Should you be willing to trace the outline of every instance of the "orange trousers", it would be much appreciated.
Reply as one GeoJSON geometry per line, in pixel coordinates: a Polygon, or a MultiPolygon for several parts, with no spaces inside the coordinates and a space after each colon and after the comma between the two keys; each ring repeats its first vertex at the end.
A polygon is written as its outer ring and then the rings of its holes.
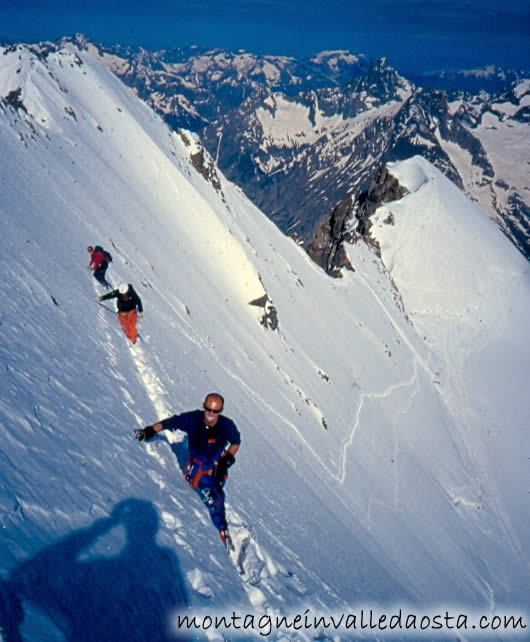
{"type": "Polygon", "coordinates": [[[133,344],[137,342],[138,332],[136,327],[137,319],[137,310],[132,310],[127,312],[119,312],[118,315],[121,326],[126,336],[130,339],[133,344]]]}

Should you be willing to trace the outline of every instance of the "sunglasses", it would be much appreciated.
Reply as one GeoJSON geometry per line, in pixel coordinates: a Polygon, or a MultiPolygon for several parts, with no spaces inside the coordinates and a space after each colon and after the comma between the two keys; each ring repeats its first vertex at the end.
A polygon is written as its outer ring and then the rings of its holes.
{"type": "Polygon", "coordinates": [[[205,413],[206,412],[207,412],[215,414],[220,414],[222,411],[222,409],[213,409],[209,408],[206,406],[204,406],[205,413]]]}

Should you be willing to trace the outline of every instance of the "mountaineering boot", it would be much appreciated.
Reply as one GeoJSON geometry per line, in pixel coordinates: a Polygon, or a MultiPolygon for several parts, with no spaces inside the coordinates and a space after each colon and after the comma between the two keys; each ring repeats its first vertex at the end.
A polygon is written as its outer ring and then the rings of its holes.
{"type": "Polygon", "coordinates": [[[231,539],[228,529],[224,529],[219,531],[219,535],[222,542],[229,552],[230,551],[234,550],[234,546],[231,539]]]}

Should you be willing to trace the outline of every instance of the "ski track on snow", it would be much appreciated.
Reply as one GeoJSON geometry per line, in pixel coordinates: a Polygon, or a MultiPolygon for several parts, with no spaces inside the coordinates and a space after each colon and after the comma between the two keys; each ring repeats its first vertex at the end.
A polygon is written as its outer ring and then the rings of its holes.
{"type": "MultiPolygon", "coordinates": [[[[226,505],[231,535],[235,549],[229,556],[241,579],[243,587],[253,608],[265,612],[269,605],[270,600],[277,596],[277,592],[274,588],[274,579],[278,572],[278,567],[258,543],[254,529],[245,525],[244,521],[227,501],[226,505]]],[[[158,417],[166,417],[172,414],[166,403],[167,393],[155,370],[151,367],[144,347],[140,344],[133,345],[123,337],[141,381],[158,417]]],[[[110,315],[103,310],[99,310],[99,319],[105,329],[104,340],[110,365],[116,366],[118,362],[117,358],[116,337],[110,330],[110,315]]],[[[183,522],[173,513],[163,509],[161,516],[165,526],[173,532],[177,545],[185,547],[191,555],[193,549],[180,534],[183,522]]],[[[191,585],[200,595],[207,596],[212,594],[212,589],[205,583],[204,576],[198,568],[186,574],[191,585]]],[[[164,469],[176,464],[169,463],[164,455],[152,444],[147,443],[146,451],[164,469]]],[[[201,504],[201,509],[193,509],[196,515],[206,528],[213,528],[206,510],[201,504]]],[[[153,469],[146,472],[163,491],[167,488],[161,474],[153,469]]],[[[127,403],[129,400],[125,386],[126,382],[117,369],[113,368],[127,403]]],[[[179,434],[165,432],[164,436],[170,444],[181,442],[184,438],[179,434]]],[[[170,494],[170,499],[182,510],[180,503],[170,494]]]]}
{"type": "MultiPolygon", "coordinates": [[[[338,475],[334,475],[330,471],[330,475],[341,484],[344,484],[347,472],[347,454],[354,441],[360,425],[360,419],[362,410],[365,400],[372,400],[383,399],[388,397],[401,388],[412,388],[416,383],[418,379],[418,365],[434,380],[438,378],[439,374],[434,372],[426,361],[412,344],[405,333],[396,323],[378,294],[370,285],[364,277],[358,271],[358,277],[371,294],[394,329],[404,343],[409,349],[413,357],[412,365],[413,371],[410,379],[391,385],[387,390],[379,392],[361,392],[355,419],[352,429],[349,436],[343,445],[338,475]]],[[[396,457],[399,451],[399,444],[396,442],[396,457]]]]}
{"type": "MultiPolygon", "coordinates": [[[[414,386],[418,378],[417,371],[417,366],[415,362],[413,365],[413,373],[410,380],[401,382],[393,385],[383,392],[377,393],[366,393],[362,392],[357,409],[355,421],[351,432],[343,447],[340,464],[340,471],[339,475],[334,475],[330,473],[332,477],[341,484],[344,484],[347,472],[347,452],[353,444],[355,437],[360,425],[360,417],[365,400],[372,400],[383,399],[388,397],[401,388],[410,388],[414,386]]],[[[397,455],[399,450],[397,444],[395,455],[397,455]]]]}
{"type": "MultiPolygon", "coordinates": [[[[360,425],[360,419],[363,406],[366,400],[374,400],[387,398],[401,388],[411,388],[415,386],[418,380],[418,365],[422,367],[434,381],[440,375],[432,370],[429,365],[412,344],[406,335],[395,322],[381,299],[362,275],[358,274],[360,279],[376,300],[382,311],[404,343],[409,349],[412,355],[412,373],[409,379],[397,383],[390,386],[386,390],[374,392],[361,392],[353,426],[351,431],[343,444],[339,463],[337,467],[337,473],[333,472],[328,465],[323,463],[318,453],[305,438],[303,434],[294,422],[290,421],[273,407],[257,392],[253,389],[238,375],[223,363],[218,364],[224,369],[226,374],[236,381],[241,388],[245,390],[248,395],[254,397],[261,407],[265,408],[295,432],[297,436],[331,479],[343,485],[347,474],[347,453],[353,444],[360,425]]],[[[297,385],[289,383],[289,378],[287,374],[282,372],[286,381],[289,385],[297,385]]],[[[396,456],[400,448],[396,443],[396,456]]]]}

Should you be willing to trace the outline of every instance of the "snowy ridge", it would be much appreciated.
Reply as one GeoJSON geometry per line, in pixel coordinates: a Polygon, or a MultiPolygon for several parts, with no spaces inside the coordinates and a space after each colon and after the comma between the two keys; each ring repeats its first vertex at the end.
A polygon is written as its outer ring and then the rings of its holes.
{"type": "MultiPolygon", "coordinates": [[[[338,613],[369,603],[388,610],[403,604],[419,609],[455,606],[488,612],[524,609],[529,576],[527,506],[527,405],[521,383],[528,374],[529,277],[526,263],[508,242],[480,212],[420,157],[391,167],[411,194],[384,207],[374,230],[383,258],[364,243],[347,248],[356,271],[331,280],[220,174],[217,188],[195,169],[193,158],[199,141],[170,132],[157,116],[96,61],[67,50],[42,59],[23,48],[0,52],[0,143],[2,150],[0,204],[3,238],[0,328],[1,397],[0,402],[0,588],[2,625],[30,640],[123,639],[174,639],[166,629],[179,613],[338,613]],[[178,433],[164,434],[143,447],[132,439],[133,428],[200,405],[207,391],[218,390],[226,397],[226,412],[241,429],[243,442],[227,486],[228,515],[237,550],[229,559],[202,505],[179,474],[185,446],[178,433]],[[97,286],[86,268],[88,243],[103,243],[115,257],[107,275],[112,282],[131,281],[143,299],[142,342],[130,347],[111,312],[96,303],[97,286]],[[263,327],[263,315],[276,315],[277,329],[263,327]],[[442,301],[446,315],[426,303],[442,301]],[[264,308],[249,303],[267,297],[264,308]]],[[[313,640],[315,631],[286,632],[287,639],[313,640]]]]}
{"type": "Polygon", "coordinates": [[[205,145],[225,173],[286,233],[295,234],[309,244],[320,223],[347,194],[360,197],[373,176],[387,160],[406,159],[415,153],[427,158],[494,219],[528,260],[530,256],[530,206],[528,200],[528,81],[525,72],[493,68],[436,74],[423,74],[406,80],[383,59],[376,62],[346,51],[321,52],[310,60],[271,56],[258,56],[247,52],[188,48],[166,51],[135,50],[118,46],[109,49],[89,42],[85,36],[79,35],[33,46],[42,57],[63,47],[93,57],[115,73],[166,120],[172,129],[185,128],[201,133],[205,145]]]}

